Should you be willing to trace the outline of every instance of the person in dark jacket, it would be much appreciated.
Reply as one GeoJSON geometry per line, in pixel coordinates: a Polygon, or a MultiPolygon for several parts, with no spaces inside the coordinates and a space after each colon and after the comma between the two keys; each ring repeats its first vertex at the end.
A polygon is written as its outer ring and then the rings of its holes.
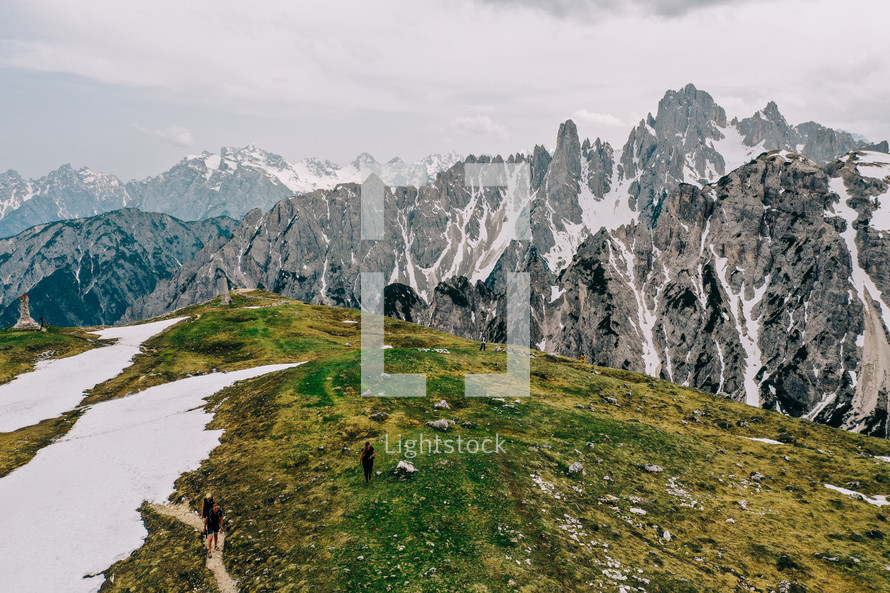
{"type": "Polygon", "coordinates": [[[364,472],[365,482],[369,483],[372,475],[374,459],[376,453],[370,442],[366,442],[361,454],[360,459],[364,472]]]}
{"type": "Polygon", "coordinates": [[[202,519],[206,519],[208,515],[212,509],[214,504],[214,500],[212,494],[208,492],[203,500],[202,507],[201,515],[202,519]]]}
{"type": "Polygon", "coordinates": [[[212,508],[205,519],[204,524],[207,535],[208,558],[212,558],[212,551],[215,550],[219,551],[218,542],[218,535],[222,529],[224,520],[224,515],[222,510],[218,504],[214,503],[212,508]]]}

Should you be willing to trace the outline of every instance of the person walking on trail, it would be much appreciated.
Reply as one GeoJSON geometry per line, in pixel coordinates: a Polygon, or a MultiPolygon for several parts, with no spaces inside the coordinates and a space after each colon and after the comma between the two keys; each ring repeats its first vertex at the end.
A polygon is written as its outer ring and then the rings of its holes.
{"type": "Polygon", "coordinates": [[[218,504],[214,502],[212,507],[205,519],[204,523],[207,536],[208,558],[212,558],[212,550],[219,551],[218,542],[218,533],[222,530],[224,519],[224,515],[222,510],[218,504]]]}
{"type": "Polygon", "coordinates": [[[214,504],[214,500],[212,494],[208,492],[203,500],[202,507],[201,515],[202,519],[206,519],[212,509],[214,504]]]}
{"type": "Polygon", "coordinates": [[[366,442],[361,454],[360,459],[364,471],[365,483],[369,483],[371,479],[373,469],[374,459],[376,453],[370,442],[366,442]]]}
{"type": "Polygon", "coordinates": [[[486,351],[486,337],[483,335],[482,334],[481,339],[480,351],[486,351]]]}

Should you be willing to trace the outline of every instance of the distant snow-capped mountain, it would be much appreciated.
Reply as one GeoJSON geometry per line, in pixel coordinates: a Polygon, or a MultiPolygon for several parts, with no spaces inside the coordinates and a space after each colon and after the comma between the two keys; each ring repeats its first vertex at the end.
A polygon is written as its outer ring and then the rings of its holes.
{"type": "Polygon", "coordinates": [[[133,201],[125,185],[115,176],[94,171],[88,168],[74,169],[69,165],[63,166],[38,180],[26,180],[12,170],[0,175],[0,236],[10,236],[37,224],[45,222],[94,215],[128,206],[133,201]]]}
{"type": "Polygon", "coordinates": [[[239,218],[255,207],[266,210],[283,198],[320,189],[329,189],[340,183],[362,181],[369,173],[375,173],[389,185],[422,185],[433,180],[437,173],[462,160],[457,153],[435,154],[413,163],[407,163],[397,158],[382,164],[365,152],[345,166],[322,160],[309,158],[291,164],[280,156],[252,146],[242,148],[223,147],[218,154],[208,152],[186,157],[163,174],[125,184],[113,175],[93,171],[87,168],[76,170],[66,165],[37,180],[26,180],[13,170],[0,174],[0,237],[14,235],[32,226],[53,221],[90,216],[125,207],[135,207],[145,211],[166,213],[184,220],[198,220],[221,215],[239,218]]]}

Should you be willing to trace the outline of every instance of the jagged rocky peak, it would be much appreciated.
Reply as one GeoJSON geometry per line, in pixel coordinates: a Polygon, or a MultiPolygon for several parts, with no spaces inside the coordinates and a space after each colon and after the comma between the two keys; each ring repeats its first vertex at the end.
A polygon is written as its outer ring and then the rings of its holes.
{"type": "Polygon", "coordinates": [[[356,169],[361,170],[369,169],[375,167],[379,165],[378,161],[370,154],[366,152],[363,152],[356,157],[353,161],[352,164],[356,169]]]}
{"type": "Polygon", "coordinates": [[[230,162],[235,165],[264,166],[268,166],[280,169],[284,169],[289,167],[288,162],[281,156],[264,150],[252,144],[242,147],[234,147],[230,146],[222,147],[220,151],[221,164],[230,162]]]}
{"type": "Polygon", "coordinates": [[[529,160],[531,172],[531,186],[534,190],[542,185],[548,169],[552,160],[552,157],[548,150],[542,145],[536,145],[529,160]]]}
{"type": "Polygon", "coordinates": [[[657,114],[653,121],[652,126],[660,139],[682,138],[684,144],[698,144],[707,139],[721,139],[723,134],[716,127],[725,128],[727,123],[725,110],[716,103],[709,93],[698,89],[691,83],[678,91],[668,91],[659,103],[657,114]]]}
{"type": "Polygon", "coordinates": [[[592,143],[587,138],[581,146],[582,166],[582,181],[586,184],[590,191],[597,200],[602,200],[610,190],[614,171],[614,151],[610,144],[598,138],[592,143]]]}
{"type": "Polygon", "coordinates": [[[756,147],[764,151],[788,149],[796,148],[800,141],[800,136],[794,128],[789,125],[774,101],[770,101],[765,108],[758,111],[753,115],[740,121],[736,120],[732,122],[743,137],[745,146],[756,147]]]}
{"type": "Polygon", "coordinates": [[[631,181],[628,192],[636,204],[636,209],[647,219],[656,219],[658,205],[661,199],[681,182],[703,185],[726,173],[726,161],[714,144],[726,138],[724,132],[727,125],[725,110],[715,103],[711,95],[689,84],[680,90],[667,92],[661,100],[655,118],[650,113],[630,134],[621,154],[619,173],[623,179],[631,181]]]}
{"type": "Polygon", "coordinates": [[[866,142],[858,140],[850,133],[838,130],[833,130],[815,122],[810,121],[799,124],[796,128],[800,136],[801,145],[798,151],[821,164],[825,164],[835,159],[840,155],[851,151],[863,146],[866,142]]]}
{"type": "Polygon", "coordinates": [[[576,125],[570,118],[559,127],[556,145],[547,175],[548,180],[547,189],[548,193],[557,197],[561,200],[572,195],[577,195],[579,188],[578,184],[581,176],[581,146],[576,125]]]}
{"type": "Polygon", "coordinates": [[[886,153],[890,153],[890,143],[886,140],[880,142],[870,143],[865,145],[861,147],[862,150],[886,153]]]}

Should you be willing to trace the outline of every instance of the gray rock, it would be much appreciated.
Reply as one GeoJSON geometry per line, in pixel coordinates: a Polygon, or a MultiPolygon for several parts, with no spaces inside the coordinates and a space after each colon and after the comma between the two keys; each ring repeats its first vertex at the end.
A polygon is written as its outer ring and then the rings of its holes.
{"type": "Polygon", "coordinates": [[[664,471],[662,467],[654,464],[650,464],[646,463],[642,467],[645,471],[651,473],[660,473],[664,471]]]}
{"type": "Polygon", "coordinates": [[[401,459],[394,470],[394,473],[399,476],[408,476],[418,472],[419,470],[411,463],[401,459]]]}
{"type": "Polygon", "coordinates": [[[453,421],[445,419],[438,419],[440,420],[429,421],[424,424],[435,430],[440,431],[447,432],[454,423],[453,421]]]}

